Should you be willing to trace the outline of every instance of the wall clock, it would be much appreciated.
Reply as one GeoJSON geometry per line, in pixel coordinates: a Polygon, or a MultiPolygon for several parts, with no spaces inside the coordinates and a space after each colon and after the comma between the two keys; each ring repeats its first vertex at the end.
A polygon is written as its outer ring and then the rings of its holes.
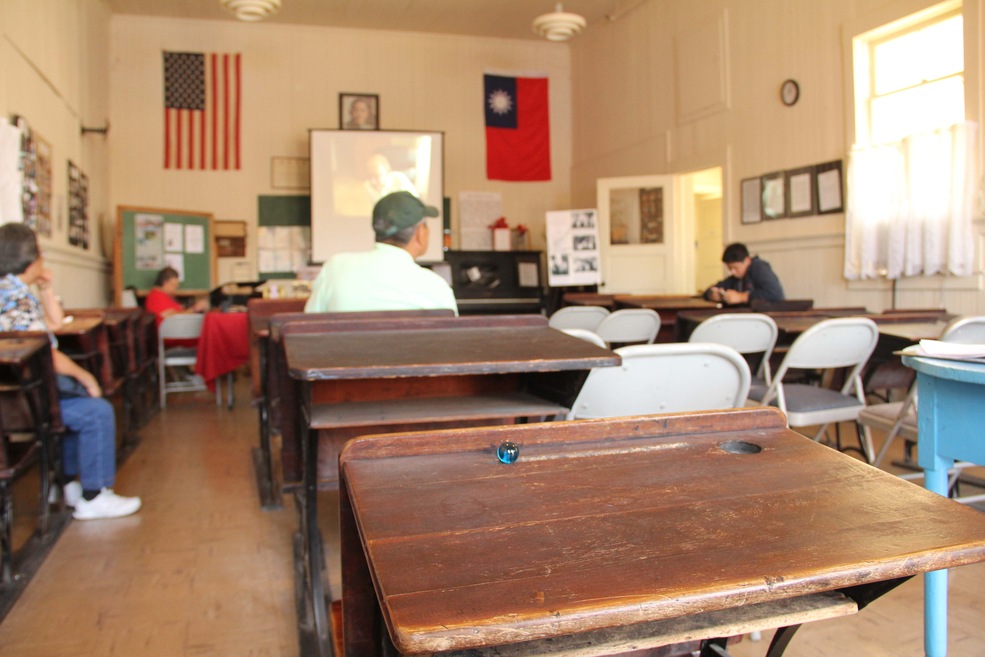
{"type": "Polygon", "coordinates": [[[783,103],[788,106],[794,105],[799,99],[799,94],[800,92],[798,83],[792,79],[787,79],[782,84],[780,92],[780,96],[783,103]]]}

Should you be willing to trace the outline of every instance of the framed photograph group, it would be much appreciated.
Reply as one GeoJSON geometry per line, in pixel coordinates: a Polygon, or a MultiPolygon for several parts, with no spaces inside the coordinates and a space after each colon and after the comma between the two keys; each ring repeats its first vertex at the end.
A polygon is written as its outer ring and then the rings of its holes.
{"type": "Polygon", "coordinates": [[[844,208],[842,161],[838,160],[825,163],[806,166],[743,179],[741,183],[741,220],[744,225],[785,218],[795,218],[842,212],[844,208]]]}
{"type": "Polygon", "coordinates": [[[358,93],[339,93],[339,128],[346,130],[380,130],[380,103],[378,94],[358,93]]]}

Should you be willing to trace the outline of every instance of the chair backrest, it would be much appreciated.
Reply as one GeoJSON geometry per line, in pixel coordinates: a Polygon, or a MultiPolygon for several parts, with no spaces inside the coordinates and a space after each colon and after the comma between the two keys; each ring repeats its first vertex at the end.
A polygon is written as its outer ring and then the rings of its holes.
{"type": "Polygon", "coordinates": [[[135,308],[139,306],[136,294],[133,289],[126,288],[121,291],[121,306],[125,308],[135,308]]]}
{"type": "Polygon", "coordinates": [[[621,366],[592,369],[573,406],[568,419],[596,418],[709,410],[740,407],[745,404],[750,384],[750,371],[745,359],[731,347],[707,343],[664,343],[623,347],[615,350],[622,358],[621,366]]]}
{"type": "Polygon", "coordinates": [[[775,321],[767,315],[758,313],[727,313],[713,316],[701,322],[693,331],[689,337],[689,342],[707,342],[730,346],[741,354],[763,354],[758,374],[770,383],[770,374],[769,361],[777,341],[778,331],[775,321]]]}
{"type": "Polygon", "coordinates": [[[604,340],[592,331],[578,328],[569,328],[565,329],[560,329],[565,333],[572,336],[589,342],[603,348],[608,348],[604,340]]]}
{"type": "MultiPolygon", "coordinates": [[[[859,382],[859,374],[871,355],[877,343],[879,334],[877,325],[870,319],[862,317],[849,317],[822,320],[809,328],[794,340],[774,376],[774,386],[784,378],[789,369],[813,369],[852,368],[846,379],[841,392],[846,393],[859,382]]],[[[856,388],[856,394],[861,395],[862,391],[856,388]]]]}
{"type": "Polygon", "coordinates": [[[182,313],[170,315],[165,318],[158,327],[158,335],[159,343],[163,343],[164,339],[191,339],[199,337],[201,333],[204,315],[197,313],[182,313]]]}
{"type": "Polygon", "coordinates": [[[567,306],[556,311],[549,319],[549,326],[561,330],[573,328],[594,331],[598,326],[611,312],[606,308],[601,306],[567,306]]]}
{"type": "Polygon", "coordinates": [[[640,343],[653,344],[661,326],[659,314],[654,310],[633,308],[616,310],[604,318],[594,331],[608,344],[640,343]]]}
{"type": "Polygon", "coordinates": [[[944,330],[940,339],[940,341],[964,344],[985,344],[985,316],[969,316],[956,318],[950,322],[944,330]]]}

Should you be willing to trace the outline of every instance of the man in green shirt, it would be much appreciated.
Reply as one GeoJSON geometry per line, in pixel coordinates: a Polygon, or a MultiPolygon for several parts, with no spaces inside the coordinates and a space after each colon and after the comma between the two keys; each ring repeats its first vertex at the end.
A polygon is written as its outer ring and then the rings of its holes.
{"type": "Polygon", "coordinates": [[[373,209],[373,226],[376,238],[374,249],[366,252],[337,254],[327,261],[312,286],[312,293],[305,307],[306,312],[340,312],[386,310],[451,309],[457,314],[457,304],[451,288],[440,276],[416,263],[414,259],[426,253],[429,233],[426,217],[438,217],[438,209],[424,204],[410,192],[400,191],[388,195],[379,200],[373,209]]]}

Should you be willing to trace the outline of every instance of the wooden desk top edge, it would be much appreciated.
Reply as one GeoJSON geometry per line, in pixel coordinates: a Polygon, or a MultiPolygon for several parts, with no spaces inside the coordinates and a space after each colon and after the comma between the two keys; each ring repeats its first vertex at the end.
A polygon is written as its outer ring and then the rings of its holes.
{"type": "MultiPolygon", "coordinates": [[[[509,331],[509,339],[521,345],[536,337],[549,337],[553,347],[566,343],[578,351],[556,355],[544,354],[528,358],[508,354],[505,358],[486,358],[480,361],[473,352],[462,359],[449,359],[447,351],[430,352],[412,362],[398,362],[375,361],[356,364],[348,363],[333,363],[321,365],[311,361],[311,353],[307,346],[324,344],[324,333],[303,333],[283,335],[288,371],[293,379],[312,381],[353,378],[401,377],[452,375],[550,372],[616,366],[622,362],[619,355],[545,325],[518,327],[484,327],[480,326],[457,328],[450,326],[437,328],[412,324],[407,327],[391,327],[372,332],[378,334],[392,333],[395,338],[408,342],[415,337],[423,336],[436,344],[442,344],[441,337],[465,337],[477,345],[474,335],[481,331],[509,331]]],[[[344,341],[348,335],[354,340],[366,340],[371,333],[356,325],[332,332],[333,340],[344,341]]]]}

